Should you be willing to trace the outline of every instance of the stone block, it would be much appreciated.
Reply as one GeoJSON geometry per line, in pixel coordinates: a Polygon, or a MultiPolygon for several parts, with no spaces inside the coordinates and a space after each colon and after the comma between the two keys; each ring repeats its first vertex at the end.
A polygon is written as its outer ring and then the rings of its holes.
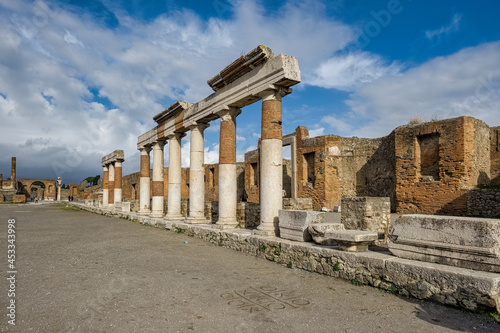
{"type": "Polygon", "coordinates": [[[280,237],[286,239],[300,241],[304,242],[311,241],[311,236],[307,230],[309,225],[315,223],[323,223],[325,215],[324,212],[297,210],[279,210],[279,219],[280,237]]]}
{"type": "Polygon", "coordinates": [[[14,195],[12,201],[14,203],[26,203],[26,196],[24,195],[14,195]]]}
{"type": "Polygon", "coordinates": [[[3,203],[5,200],[5,198],[3,194],[0,194],[0,203],[3,203]]]}
{"type": "Polygon", "coordinates": [[[378,245],[386,243],[387,237],[389,231],[391,215],[390,198],[386,197],[355,197],[351,198],[342,198],[341,205],[341,221],[347,230],[360,230],[384,233],[384,238],[376,242],[378,245]]]}
{"type": "MultiPolygon", "coordinates": [[[[364,231],[356,230],[341,230],[343,229],[331,230],[333,229],[330,224],[330,230],[324,232],[322,236],[314,238],[314,235],[313,237],[316,242],[321,241],[323,245],[332,245],[336,243],[339,244],[339,248],[344,251],[353,252],[363,252],[368,251],[368,245],[369,245],[378,239],[379,236],[377,232],[364,231]]],[[[310,226],[309,230],[321,230],[321,228],[315,227],[310,226]]],[[[329,228],[323,228],[326,230],[329,228]]]]}
{"type": "Polygon", "coordinates": [[[314,241],[315,242],[322,245],[335,245],[337,244],[333,239],[324,236],[327,234],[336,231],[341,230],[345,230],[344,225],[340,223],[320,223],[318,224],[313,224],[309,225],[308,229],[309,233],[314,241]]]}
{"type": "Polygon", "coordinates": [[[122,202],[122,212],[130,212],[131,210],[131,203],[129,202],[122,202]]]}
{"type": "Polygon", "coordinates": [[[500,273],[500,220],[496,219],[458,217],[444,216],[420,215],[401,215],[391,226],[388,244],[389,250],[395,255],[402,258],[431,262],[477,270],[500,273]]]}

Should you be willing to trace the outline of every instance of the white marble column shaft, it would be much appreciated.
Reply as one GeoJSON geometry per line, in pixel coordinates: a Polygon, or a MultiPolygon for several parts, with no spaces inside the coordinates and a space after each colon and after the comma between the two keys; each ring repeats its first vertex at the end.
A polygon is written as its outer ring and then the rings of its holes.
{"type": "Polygon", "coordinates": [[[177,133],[169,137],[169,156],[168,179],[168,211],[165,217],[167,220],[176,221],[184,219],[181,213],[181,182],[182,178],[181,155],[181,139],[185,134],[177,133]]]}
{"type": "Polygon", "coordinates": [[[163,153],[164,142],[155,142],[153,146],[153,163],[152,186],[152,206],[151,217],[163,217],[164,190],[164,151],[163,153]]]}

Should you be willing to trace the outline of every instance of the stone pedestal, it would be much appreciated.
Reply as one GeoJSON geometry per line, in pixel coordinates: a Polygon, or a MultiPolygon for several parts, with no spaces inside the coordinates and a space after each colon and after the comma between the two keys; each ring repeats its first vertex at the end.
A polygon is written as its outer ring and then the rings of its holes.
{"type": "Polygon", "coordinates": [[[172,221],[177,221],[185,219],[181,213],[181,182],[182,178],[181,155],[181,138],[185,135],[177,133],[169,137],[169,157],[168,180],[168,211],[165,219],[172,221]]]}
{"type": "Polygon", "coordinates": [[[163,217],[164,191],[164,151],[163,153],[164,142],[156,142],[153,146],[153,164],[152,187],[152,206],[151,217],[163,217]]]}
{"type": "Polygon", "coordinates": [[[140,188],[139,209],[138,213],[141,215],[147,215],[151,213],[150,202],[150,167],[150,157],[149,153],[151,149],[150,147],[144,147],[140,149],[141,156],[140,165],[140,188]]]}
{"type": "Polygon", "coordinates": [[[210,223],[204,216],[204,168],[203,164],[204,162],[204,139],[203,130],[209,126],[206,124],[198,124],[190,127],[191,131],[190,151],[189,196],[189,216],[186,220],[186,223],[210,223]]]}
{"type": "Polygon", "coordinates": [[[390,201],[389,197],[354,197],[352,198],[342,198],[341,203],[341,221],[347,230],[358,230],[378,232],[384,234],[384,238],[380,240],[377,240],[376,244],[385,244],[390,225],[391,214],[390,201]]]}

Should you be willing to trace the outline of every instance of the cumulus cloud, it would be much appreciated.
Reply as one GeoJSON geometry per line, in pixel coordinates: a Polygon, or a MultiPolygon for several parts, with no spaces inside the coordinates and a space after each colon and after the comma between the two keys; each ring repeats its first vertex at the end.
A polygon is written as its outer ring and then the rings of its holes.
{"type": "Polygon", "coordinates": [[[384,76],[397,74],[400,70],[400,66],[394,63],[387,64],[385,60],[379,56],[366,52],[360,52],[334,56],[322,63],[314,70],[314,74],[305,83],[326,88],[331,88],[348,91],[351,91],[357,87],[374,81],[384,76]]]}
{"type": "MultiPolygon", "coordinates": [[[[123,164],[124,173],[136,172],[139,166],[136,142],[138,136],[155,126],[151,117],[178,99],[194,103],[212,93],[205,81],[236,58],[234,52],[247,52],[259,44],[264,44],[276,51],[294,55],[300,60],[302,70],[309,71],[324,59],[344,47],[356,37],[350,26],[326,16],[324,6],[319,0],[289,1],[275,12],[268,12],[256,1],[235,1],[230,18],[215,18],[203,19],[192,11],[180,8],[162,14],[149,22],[131,16],[119,8],[111,8],[108,3],[100,4],[101,16],[62,2],[0,1],[0,20],[5,23],[0,28],[4,41],[0,46],[0,114],[2,118],[2,134],[10,139],[13,149],[2,149],[2,153],[19,157],[21,165],[38,165],[22,177],[36,176],[43,165],[46,179],[61,176],[75,182],[87,176],[81,170],[92,170],[91,175],[100,170],[100,158],[116,149],[124,149],[127,161],[123,164]],[[36,155],[42,144],[46,154],[36,155]],[[26,145],[26,142],[38,142],[37,145],[26,145]]],[[[210,161],[214,160],[218,150],[208,142],[210,161]]],[[[8,164],[1,159],[1,166],[8,168],[8,164]]]]}
{"type": "Polygon", "coordinates": [[[467,48],[448,56],[435,58],[398,75],[382,78],[373,83],[361,87],[352,94],[346,103],[351,107],[352,113],[348,118],[354,129],[354,134],[361,136],[380,136],[388,134],[395,127],[406,124],[410,116],[422,116],[429,119],[437,116],[441,119],[464,115],[472,116],[480,119],[492,126],[499,126],[498,111],[500,107],[500,41],[467,48]],[[369,125],[356,126],[362,120],[369,125]]]}

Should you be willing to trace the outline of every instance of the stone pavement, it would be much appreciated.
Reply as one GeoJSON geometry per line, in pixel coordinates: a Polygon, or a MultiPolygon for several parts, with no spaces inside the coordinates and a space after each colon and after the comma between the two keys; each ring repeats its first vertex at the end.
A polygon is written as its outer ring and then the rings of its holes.
{"type": "Polygon", "coordinates": [[[500,325],[487,316],[470,313],[432,303],[406,299],[373,288],[354,286],[347,281],[280,266],[252,256],[215,246],[201,240],[116,218],[111,218],[53,204],[49,205],[0,205],[0,248],[5,249],[3,271],[7,278],[7,221],[15,218],[16,242],[16,327],[7,324],[8,280],[3,278],[1,290],[0,307],[4,313],[0,326],[0,332],[308,332],[499,332],[500,325]]]}

